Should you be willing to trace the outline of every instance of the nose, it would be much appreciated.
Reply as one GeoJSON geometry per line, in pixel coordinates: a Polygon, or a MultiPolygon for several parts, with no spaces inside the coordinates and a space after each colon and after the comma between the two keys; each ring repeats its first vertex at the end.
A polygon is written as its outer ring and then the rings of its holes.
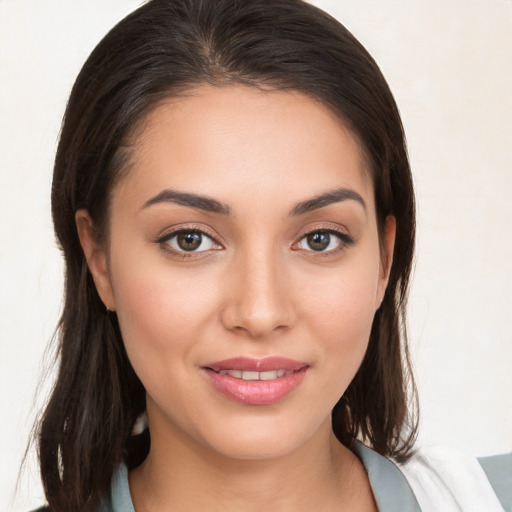
{"type": "Polygon", "coordinates": [[[238,262],[230,269],[226,282],[226,301],[221,314],[221,321],[228,330],[254,338],[263,338],[274,332],[288,330],[296,320],[285,266],[281,260],[270,252],[261,251],[257,254],[241,255],[238,262]]]}

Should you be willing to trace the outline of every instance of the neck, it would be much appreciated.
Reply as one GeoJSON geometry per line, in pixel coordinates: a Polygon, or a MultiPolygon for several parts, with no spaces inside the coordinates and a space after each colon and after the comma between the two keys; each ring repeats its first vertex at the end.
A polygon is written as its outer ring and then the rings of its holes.
{"type": "Polygon", "coordinates": [[[183,433],[168,435],[158,429],[151,429],[151,451],[143,464],[130,473],[130,487],[136,511],[144,512],[166,510],[180,511],[199,510],[220,511],[243,510],[249,512],[256,511],[339,510],[346,504],[351,506],[350,510],[374,510],[369,507],[359,508],[362,486],[367,503],[373,505],[373,498],[364,469],[355,455],[338,442],[332,433],[329,417],[314,436],[291,453],[273,458],[244,460],[222,455],[191,439],[183,433]]]}

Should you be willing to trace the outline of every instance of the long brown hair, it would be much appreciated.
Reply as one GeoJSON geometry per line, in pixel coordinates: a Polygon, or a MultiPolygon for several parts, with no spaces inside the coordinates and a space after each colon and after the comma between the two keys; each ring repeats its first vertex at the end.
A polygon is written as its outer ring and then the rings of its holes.
{"type": "Polygon", "coordinates": [[[141,462],[149,450],[149,434],[131,437],[131,428],[137,416],[145,409],[145,392],[126,355],[115,313],[107,313],[95,289],[76,232],[75,211],[86,207],[94,222],[98,239],[106,235],[110,192],[122,173],[127,171],[130,155],[130,137],[135,128],[160,101],[203,82],[219,86],[235,83],[258,87],[298,90],[324,103],[354,132],[369,161],[374,185],[378,224],[381,234],[387,215],[396,216],[397,232],[391,273],[384,300],[374,319],[368,351],[355,378],[332,412],[334,434],[346,445],[358,437],[382,454],[403,460],[410,454],[416,433],[415,390],[410,372],[404,315],[413,254],[415,226],[414,194],[401,121],[394,99],[376,63],[349,31],[326,13],[300,0],[151,0],[118,24],[97,46],[81,70],[69,98],[55,162],[52,195],[52,212],[56,235],[65,259],[65,303],[59,326],[59,368],[57,381],[39,426],[38,437],[41,475],[51,511],[93,510],[108,491],[113,473],[123,459],[131,468],[141,462]]]}

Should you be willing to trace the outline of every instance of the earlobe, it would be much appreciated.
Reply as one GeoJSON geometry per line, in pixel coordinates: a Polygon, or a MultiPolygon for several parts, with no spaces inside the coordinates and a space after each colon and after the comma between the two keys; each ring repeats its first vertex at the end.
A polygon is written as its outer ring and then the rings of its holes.
{"type": "Polygon", "coordinates": [[[379,307],[384,297],[385,291],[388,283],[393,260],[394,248],[396,233],[396,218],[390,214],[386,219],[384,229],[381,253],[380,271],[378,301],[378,307],[379,307]]]}
{"type": "Polygon", "coordinates": [[[102,301],[108,310],[115,310],[115,302],[107,262],[107,255],[105,250],[95,237],[93,222],[88,211],[84,209],[79,209],[75,215],[75,219],[80,243],[90,271],[96,286],[97,291],[102,301]]]}

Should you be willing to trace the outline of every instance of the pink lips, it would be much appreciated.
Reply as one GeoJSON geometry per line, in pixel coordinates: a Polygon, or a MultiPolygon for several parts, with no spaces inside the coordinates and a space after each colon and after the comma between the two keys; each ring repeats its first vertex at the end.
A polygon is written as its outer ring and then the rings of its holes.
{"type": "Polygon", "coordinates": [[[280,357],[270,357],[262,359],[239,357],[207,364],[203,369],[213,386],[225,396],[235,401],[251,405],[267,405],[277,402],[292,392],[302,381],[306,374],[308,367],[306,363],[280,357]]]}

